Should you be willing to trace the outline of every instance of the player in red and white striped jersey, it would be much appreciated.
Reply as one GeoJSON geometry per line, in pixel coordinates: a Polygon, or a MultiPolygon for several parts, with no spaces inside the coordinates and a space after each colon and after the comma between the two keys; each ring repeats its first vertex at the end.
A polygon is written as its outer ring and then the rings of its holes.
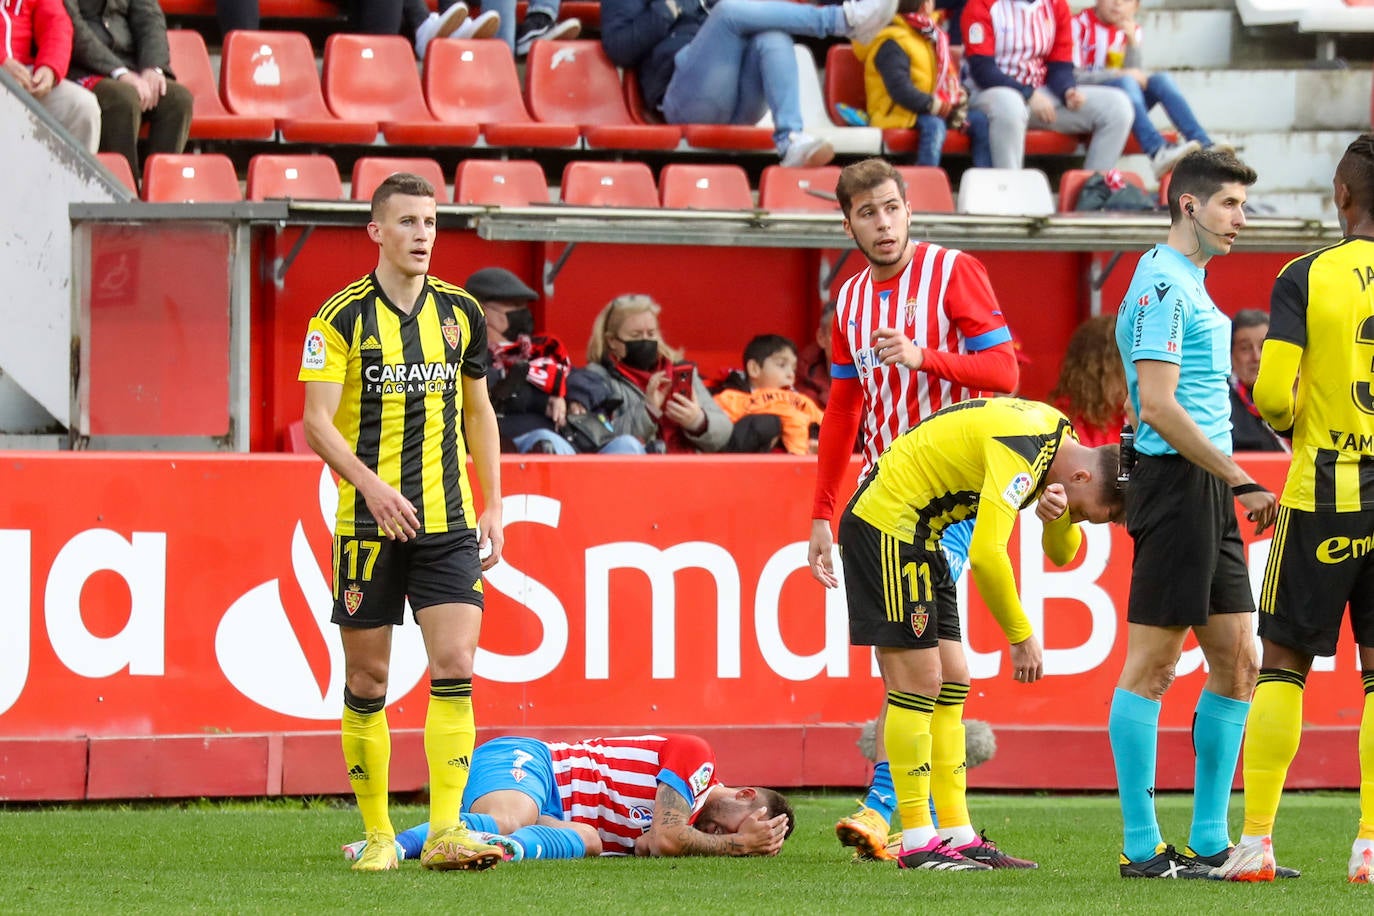
{"type": "MultiPolygon", "coordinates": [[[[845,168],[836,187],[848,232],[869,265],[844,285],[838,298],[831,348],[831,394],[821,432],[808,559],[813,576],[829,588],[839,585],[833,567],[831,525],[839,483],[848,465],[849,451],[863,420],[864,475],[893,441],[935,411],[981,392],[1012,392],[1018,385],[1018,370],[1011,337],[981,262],[963,252],[909,239],[910,214],[902,176],[885,160],[869,159],[845,168]]],[[[931,786],[939,818],[941,839],[954,851],[952,859],[970,858],[992,867],[1035,867],[1033,863],[1007,856],[972,828],[965,797],[963,708],[970,679],[957,619],[938,622],[940,662],[943,682],[932,727],[931,786]]],[[[841,820],[835,829],[842,842],[869,858],[892,859],[885,842],[896,801],[914,776],[891,771],[886,758],[886,703],[879,716],[878,759],[869,793],[856,814],[841,820]]],[[[1040,645],[1033,635],[1024,644],[1039,665],[1040,645]]]]}
{"type": "Polygon", "coordinates": [[[998,168],[1023,168],[1026,127],[1070,134],[1092,134],[1083,167],[1101,172],[1114,167],[1122,152],[1134,115],[1129,101],[1119,91],[1099,86],[1079,86],[1075,84],[1073,32],[1068,0],[969,0],[960,18],[965,38],[965,64],[971,88],[970,108],[984,112],[989,119],[992,162],[998,168]]]}
{"type": "MultiPolygon", "coordinates": [[[[700,855],[776,855],[795,824],[787,799],[769,788],[724,786],[716,776],[715,754],[706,740],[690,734],[664,733],[619,737],[596,737],[569,743],[514,736],[492,739],[475,748],[461,816],[470,830],[496,835],[490,840],[517,851],[519,858],[572,858],[601,855],[675,856],[700,855]]],[[[396,836],[408,858],[425,836],[424,824],[396,836]]]]}

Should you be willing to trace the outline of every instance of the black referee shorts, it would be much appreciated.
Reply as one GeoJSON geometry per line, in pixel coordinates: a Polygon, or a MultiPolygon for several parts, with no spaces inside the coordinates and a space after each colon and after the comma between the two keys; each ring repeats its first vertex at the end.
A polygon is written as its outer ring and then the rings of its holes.
{"type": "Polygon", "coordinates": [[[1129,623],[1169,627],[1206,625],[1211,614],[1254,612],[1255,606],[1231,491],[1226,483],[1181,456],[1139,456],[1126,492],[1126,528],[1135,545],[1127,617],[1129,623]]]}
{"type": "Polygon", "coordinates": [[[1259,634],[1272,642],[1315,656],[1335,655],[1340,627],[1348,602],[1352,632],[1359,646],[1374,646],[1374,511],[1332,512],[1310,512],[1280,507],[1260,597],[1259,634]]]}
{"type": "Polygon", "coordinates": [[[961,640],[956,587],[950,576],[943,550],[926,551],[923,545],[908,544],[870,525],[847,509],[840,520],[839,539],[849,615],[851,644],[903,648],[934,648],[940,639],[961,640]]]}

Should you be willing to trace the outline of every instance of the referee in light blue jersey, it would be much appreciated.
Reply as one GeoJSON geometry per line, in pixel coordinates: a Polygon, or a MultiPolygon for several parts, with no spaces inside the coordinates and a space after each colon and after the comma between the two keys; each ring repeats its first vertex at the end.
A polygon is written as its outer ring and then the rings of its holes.
{"type": "Polygon", "coordinates": [[[1230,320],[1218,309],[1205,288],[1205,268],[1212,257],[1227,255],[1246,221],[1242,206],[1257,174],[1228,152],[1209,150],[1190,154],[1175,168],[1169,190],[1170,229],[1166,241],[1142,255],[1119,311],[1116,333],[1137,425],[1135,446],[1139,456],[1126,498],[1126,524],[1135,546],[1129,599],[1127,658],[1111,703],[1109,728],[1124,824],[1120,874],[1131,878],[1205,878],[1230,850],[1226,808],[1257,668],[1253,643],[1255,609],[1234,504],[1239,499],[1259,532],[1274,522],[1276,497],[1253,481],[1232,459],[1228,381],[1230,370],[1230,320]],[[1159,711],[1189,628],[1194,632],[1210,670],[1194,714],[1195,779],[1193,821],[1184,852],[1163,842],[1153,805],[1159,711]]]}

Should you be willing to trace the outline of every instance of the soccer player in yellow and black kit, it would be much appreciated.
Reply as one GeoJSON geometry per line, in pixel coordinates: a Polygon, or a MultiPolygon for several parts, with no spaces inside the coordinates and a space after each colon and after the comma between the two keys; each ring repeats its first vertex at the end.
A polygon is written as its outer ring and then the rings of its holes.
{"type": "Polygon", "coordinates": [[[420,863],[431,869],[483,869],[501,861],[501,849],[474,841],[460,824],[459,811],[475,739],[471,679],[483,608],[481,572],[498,562],[503,544],[497,421],[486,390],[487,340],[482,309],[464,290],[427,275],[437,227],[434,189],[426,180],[403,172],[386,179],[373,194],[368,234],[380,249],[376,270],[329,298],[309,324],[299,376],[306,384],[304,424],[308,443],[341,477],[334,541],[333,620],[340,628],[346,667],[342,727],[344,759],[370,844],[353,868],[374,872],[398,867],[388,810],[389,730],[384,712],[393,625],[402,624],[407,597],[424,639],[432,681],[423,738],[430,776],[430,831],[420,863]],[[483,512],[477,516],[465,468],[469,447],[482,491],[483,512]]]}
{"type": "Polygon", "coordinates": [[[1067,418],[1049,405],[1013,398],[966,400],[938,411],[895,440],[867,475],[841,518],[839,530],[849,612],[851,644],[875,646],[887,697],[886,743],[903,831],[898,867],[941,870],[987,870],[990,866],[961,855],[933,828],[928,800],[931,769],[931,722],[942,684],[939,638],[960,638],[956,591],[940,541],[949,526],[977,517],[968,552],[974,583],[1009,640],[1014,677],[1025,684],[1039,680],[1043,671],[1032,630],[1020,603],[1006,545],[1020,511],[1034,504],[1044,524],[1043,547],[1056,566],[1072,561],[1082,540],[1075,521],[1108,522],[1122,515],[1122,496],[1117,484],[1119,451],[1115,444],[1091,450],[1078,442],[1067,418]]]}
{"type": "Polygon", "coordinates": [[[1261,670],[1245,726],[1244,753],[1245,820],[1241,841],[1211,876],[1241,881],[1272,881],[1276,875],[1271,835],[1287,772],[1300,743],[1304,681],[1315,655],[1333,656],[1347,602],[1362,669],[1365,698],[1360,731],[1361,817],[1347,872],[1352,883],[1372,883],[1374,854],[1374,371],[1374,134],[1365,134],[1349,145],[1334,174],[1334,199],[1347,238],[1342,242],[1291,262],[1281,271],[1271,294],[1271,321],[1254,390],[1255,405],[1272,428],[1293,434],[1293,458],[1283,494],[1260,597],[1261,670]]]}

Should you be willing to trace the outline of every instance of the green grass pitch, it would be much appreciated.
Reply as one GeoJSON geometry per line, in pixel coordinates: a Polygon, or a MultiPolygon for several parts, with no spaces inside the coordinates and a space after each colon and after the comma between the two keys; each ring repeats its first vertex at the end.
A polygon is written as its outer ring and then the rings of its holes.
{"type": "MultiPolygon", "coordinates": [[[[782,914],[1077,914],[1326,913],[1356,913],[1374,910],[1374,889],[1345,883],[1346,862],[1358,815],[1358,799],[1351,793],[1289,794],[1284,800],[1275,842],[1281,862],[1303,869],[1302,879],[1255,886],[1216,882],[1124,881],[1118,877],[1119,817],[1114,796],[975,796],[973,821],[1011,853],[1040,860],[1039,871],[963,874],[904,872],[885,864],[853,864],[834,839],[833,822],[853,807],[850,794],[793,794],[799,826],[778,859],[591,860],[505,864],[485,873],[430,873],[407,861],[397,873],[353,874],[339,853],[339,844],[360,837],[359,817],[351,805],[331,799],[76,806],[0,806],[0,836],[4,836],[4,865],[0,867],[0,911],[37,913],[102,912],[453,913],[486,916],[504,913],[616,914],[633,913],[782,914]]],[[[1158,801],[1166,841],[1185,844],[1190,798],[1169,794],[1158,801]]],[[[392,812],[398,829],[424,818],[423,807],[396,804],[392,812]]],[[[1239,827],[1239,794],[1232,811],[1232,827],[1239,827]]]]}

